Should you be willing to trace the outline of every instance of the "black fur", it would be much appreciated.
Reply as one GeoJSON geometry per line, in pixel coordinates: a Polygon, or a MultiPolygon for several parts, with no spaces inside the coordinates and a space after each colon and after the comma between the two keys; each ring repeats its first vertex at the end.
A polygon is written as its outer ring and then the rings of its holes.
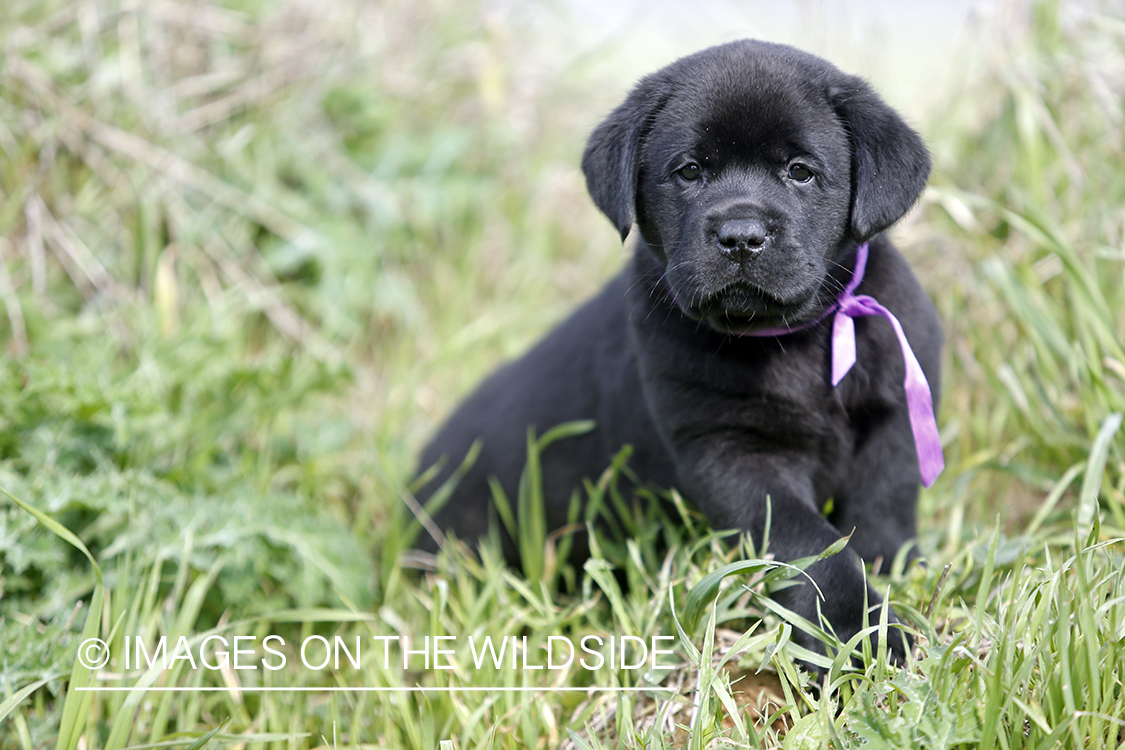
{"type": "MultiPolygon", "coordinates": [[[[761,541],[769,498],[773,510],[768,549],[781,561],[819,553],[843,535],[852,534],[849,548],[865,560],[890,559],[914,534],[919,474],[904,398],[902,358],[889,323],[875,318],[856,319],[858,363],[836,388],[829,385],[830,320],[782,337],[748,337],[740,334],[813,320],[830,306],[852,274],[857,243],[870,239],[870,260],[859,293],[871,295],[899,317],[937,399],[942,333],[935,311],[903,258],[880,233],[913,206],[929,173],[929,157],[919,137],[860,79],[842,73],[821,59],[786,46],[746,41],[715,47],[680,60],[645,78],[592,134],[582,163],[591,197],[625,237],[636,222],[640,234],[633,263],[522,358],[500,369],[460,406],[422,454],[421,467],[444,467],[419,495],[422,501],[451,474],[475,440],[481,441],[481,454],[434,521],[470,541],[488,531],[491,477],[514,499],[524,465],[526,434],[574,420],[595,420],[595,430],[548,447],[542,458],[548,524],[563,526],[572,491],[603,472],[622,445],[632,445],[631,469],[656,486],[676,486],[718,528],[742,529],[761,541]],[[820,511],[831,498],[833,510],[827,519],[820,511]]],[[[845,551],[809,569],[825,596],[820,609],[842,639],[861,628],[865,595],[871,607],[880,603],[854,556],[845,551]]],[[[777,594],[782,604],[816,622],[817,604],[813,587],[802,584],[777,594]]],[[[901,658],[906,644],[894,637],[889,646],[901,658]]],[[[418,544],[433,550],[432,538],[418,544]]]]}

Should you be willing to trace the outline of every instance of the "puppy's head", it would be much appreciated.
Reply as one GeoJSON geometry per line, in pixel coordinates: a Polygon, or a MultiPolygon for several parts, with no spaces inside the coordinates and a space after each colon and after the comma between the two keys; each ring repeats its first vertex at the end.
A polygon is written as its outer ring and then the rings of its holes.
{"type": "Polygon", "coordinates": [[[839,286],[829,277],[841,254],[891,225],[913,205],[924,186],[931,162],[921,138],[860,79],[843,73],[821,59],[790,47],[754,41],[743,41],[712,48],[680,60],[642,80],[627,98],[591,135],[582,163],[591,197],[625,237],[635,221],[647,246],[663,265],[665,280],[682,312],[723,332],[736,333],[796,324],[814,317],[834,301],[839,286]]]}

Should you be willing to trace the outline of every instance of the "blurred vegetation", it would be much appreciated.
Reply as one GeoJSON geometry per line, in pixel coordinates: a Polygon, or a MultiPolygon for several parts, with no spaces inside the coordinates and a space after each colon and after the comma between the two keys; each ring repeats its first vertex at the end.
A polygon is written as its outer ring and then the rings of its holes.
{"type": "MultiPolygon", "coordinates": [[[[1110,6],[1057,2],[1012,3],[977,31],[963,85],[925,126],[938,164],[923,206],[894,232],[942,311],[949,343],[941,419],[950,468],[923,498],[921,544],[932,565],[891,571],[895,606],[930,644],[917,664],[897,672],[874,654],[857,673],[836,665],[833,689],[808,698],[785,624],[756,587],[722,589],[711,619],[692,623],[676,645],[683,667],[660,676],[681,695],[494,693],[79,693],[75,652],[87,629],[119,647],[124,634],[318,634],[525,633],[536,643],[554,634],[678,632],[686,586],[734,561],[688,509],[640,511],[579,570],[551,558],[551,539],[527,581],[486,552],[480,561],[451,556],[429,577],[405,572],[392,561],[403,535],[391,519],[424,436],[495,362],[517,353],[623,262],[615,231],[590,205],[577,167],[585,135],[629,82],[588,85],[614,65],[611,51],[569,54],[561,13],[443,1],[358,3],[9,0],[0,16],[0,487],[70,530],[101,565],[96,572],[76,546],[14,502],[0,501],[0,723],[0,745],[121,748],[169,741],[265,746],[516,747],[704,746],[723,737],[754,746],[1036,747],[1122,744],[1122,543],[1125,527],[1125,153],[1125,20],[1110,6]],[[760,664],[776,677],[772,693],[741,691],[760,664]],[[573,582],[568,597],[543,582],[560,578],[573,582]]],[[[527,674],[403,672],[369,663],[356,673],[143,674],[135,682],[196,687],[516,686],[527,674]]],[[[589,678],[569,671],[534,683],[546,691],[589,678]]],[[[590,491],[613,502],[611,476],[590,491]]]]}
{"type": "Polygon", "coordinates": [[[1045,515],[1044,498],[1081,504],[1087,528],[1098,502],[1120,523],[1125,495],[1125,432],[1119,431],[1125,400],[1125,186],[1117,167],[1125,153],[1122,125],[1125,84],[1125,23],[1122,18],[1072,3],[1039,2],[1023,10],[1009,9],[1007,34],[991,34],[975,47],[990,72],[955,98],[933,127],[938,160],[927,216],[941,257],[936,277],[949,287],[936,295],[948,326],[950,367],[945,394],[946,435],[952,435],[963,460],[956,481],[968,483],[969,505],[978,519],[1002,511],[1017,529],[1033,514],[1045,515]]]}

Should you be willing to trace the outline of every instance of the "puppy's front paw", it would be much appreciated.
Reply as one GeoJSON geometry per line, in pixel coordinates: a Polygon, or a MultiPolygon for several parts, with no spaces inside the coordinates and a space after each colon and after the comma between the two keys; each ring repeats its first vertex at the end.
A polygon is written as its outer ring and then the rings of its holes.
{"type": "MultiPolygon", "coordinates": [[[[871,654],[877,654],[880,647],[881,634],[877,627],[880,621],[883,599],[867,584],[862,568],[853,557],[844,553],[821,561],[808,568],[802,582],[775,592],[772,597],[785,607],[835,638],[835,650],[852,642],[857,634],[866,629],[876,628],[869,636],[871,654]]],[[[913,648],[913,640],[893,611],[888,609],[885,636],[886,655],[889,662],[897,665],[905,664],[908,652],[913,648]]],[[[819,635],[795,626],[793,639],[799,645],[818,654],[835,656],[831,643],[826,644],[819,635]]],[[[811,672],[824,673],[818,666],[803,663],[811,672]]],[[[862,651],[862,643],[854,651],[862,651]]],[[[858,664],[858,655],[853,663],[858,664]]]]}

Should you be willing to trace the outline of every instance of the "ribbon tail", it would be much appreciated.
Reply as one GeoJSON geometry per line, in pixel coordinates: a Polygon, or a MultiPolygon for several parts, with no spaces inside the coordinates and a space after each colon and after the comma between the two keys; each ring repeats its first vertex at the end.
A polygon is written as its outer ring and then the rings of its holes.
{"type": "Polygon", "coordinates": [[[909,417],[915,444],[922,483],[926,488],[930,487],[944,468],[944,458],[933,406],[932,395],[928,382],[898,320],[892,313],[876,303],[881,314],[891,322],[899,341],[904,358],[905,372],[904,385],[909,417]]]}
{"type": "Polygon", "coordinates": [[[836,387],[856,362],[856,343],[853,319],[846,313],[842,311],[836,314],[833,322],[832,345],[832,375],[831,384],[836,387]]]}
{"type": "MultiPolygon", "coordinates": [[[[885,318],[892,325],[903,355],[905,368],[904,386],[910,424],[915,444],[921,480],[924,486],[930,487],[944,468],[944,460],[939,432],[934,412],[932,394],[923,370],[913,351],[898,319],[886,308],[869,296],[861,295],[852,298],[843,305],[835,323],[835,328],[839,329],[840,317],[878,315],[885,318]]],[[[854,362],[854,330],[850,336],[851,356],[854,362]]],[[[846,339],[842,337],[838,342],[834,337],[834,345],[846,339]]],[[[835,373],[835,357],[834,353],[834,377],[835,373]]]]}
{"type": "Polygon", "coordinates": [[[911,425],[917,451],[922,484],[927,488],[931,486],[944,468],[944,458],[941,446],[941,440],[934,413],[931,392],[923,372],[912,351],[905,350],[907,365],[907,375],[904,383],[911,425]]]}

